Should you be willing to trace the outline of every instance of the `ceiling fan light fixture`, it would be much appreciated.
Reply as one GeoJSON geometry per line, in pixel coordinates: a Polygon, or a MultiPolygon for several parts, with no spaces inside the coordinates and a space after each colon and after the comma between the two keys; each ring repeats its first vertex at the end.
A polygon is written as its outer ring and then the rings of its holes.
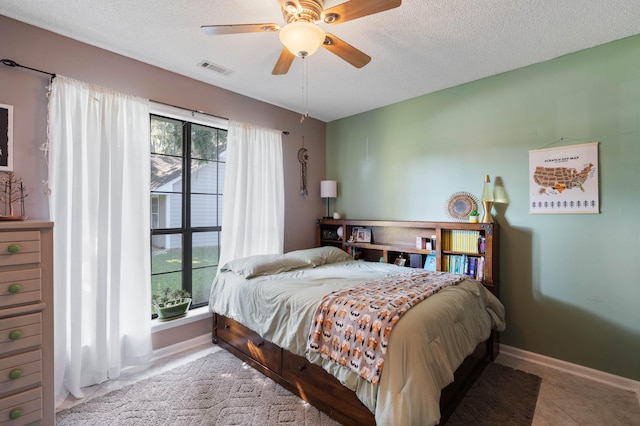
{"type": "Polygon", "coordinates": [[[288,24],[280,30],[279,37],[284,46],[293,54],[297,56],[304,57],[312,55],[320,46],[324,42],[325,34],[323,30],[317,25],[313,23],[305,21],[296,21],[288,24]]]}

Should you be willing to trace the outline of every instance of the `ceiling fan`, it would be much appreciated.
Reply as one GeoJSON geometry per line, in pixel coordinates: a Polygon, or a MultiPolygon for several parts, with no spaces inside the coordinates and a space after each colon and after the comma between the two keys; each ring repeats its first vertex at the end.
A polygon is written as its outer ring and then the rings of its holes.
{"type": "Polygon", "coordinates": [[[272,72],[273,76],[286,74],[296,56],[304,58],[312,54],[321,46],[359,69],[371,61],[371,57],[332,34],[324,32],[318,23],[323,22],[330,25],[334,25],[391,9],[401,5],[401,0],[350,0],[325,10],[322,0],[279,0],[283,15],[287,24],[282,27],[274,23],[217,25],[202,25],[201,30],[208,35],[222,35],[257,32],[274,32],[279,31],[279,37],[284,46],[272,72]]]}

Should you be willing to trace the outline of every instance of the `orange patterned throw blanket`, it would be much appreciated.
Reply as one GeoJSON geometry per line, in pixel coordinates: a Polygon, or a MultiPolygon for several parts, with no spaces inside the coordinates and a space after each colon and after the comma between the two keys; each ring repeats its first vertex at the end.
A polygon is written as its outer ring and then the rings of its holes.
{"type": "Polygon", "coordinates": [[[315,314],[311,328],[307,347],[311,351],[319,352],[323,358],[328,359],[350,369],[374,384],[378,383],[384,362],[384,357],[392,328],[399,318],[413,306],[445,287],[456,284],[469,277],[443,272],[415,270],[409,273],[393,276],[330,293],[324,297],[315,314]]]}

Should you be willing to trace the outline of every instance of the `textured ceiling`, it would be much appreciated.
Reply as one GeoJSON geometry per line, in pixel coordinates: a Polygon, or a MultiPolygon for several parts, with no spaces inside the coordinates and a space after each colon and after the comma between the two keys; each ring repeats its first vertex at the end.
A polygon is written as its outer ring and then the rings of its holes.
{"type": "MultiPolygon", "coordinates": [[[[310,116],[327,122],[542,61],[640,33],[640,0],[404,0],[399,8],[330,27],[322,23],[323,28],[370,55],[373,61],[358,70],[323,48],[306,60],[308,79],[308,111],[310,116]]],[[[154,0],[1,0],[0,14],[214,85],[298,112],[305,112],[302,59],[296,59],[287,75],[273,76],[271,72],[282,48],[277,33],[256,33],[206,37],[199,28],[207,24],[270,23],[284,24],[278,0],[191,0],[183,2],[154,0]],[[197,66],[203,59],[233,71],[225,76],[197,66]]],[[[340,4],[344,0],[325,0],[325,8],[340,4]]]]}

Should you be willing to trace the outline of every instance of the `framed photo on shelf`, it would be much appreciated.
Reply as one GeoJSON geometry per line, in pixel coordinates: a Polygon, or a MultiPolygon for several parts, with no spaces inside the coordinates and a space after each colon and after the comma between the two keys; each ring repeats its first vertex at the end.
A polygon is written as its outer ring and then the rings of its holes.
{"type": "Polygon", "coordinates": [[[372,238],[371,229],[369,228],[358,227],[353,229],[353,233],[354,239],[355,242],[370,243],[372,238]]]}
{"type": "Polygon", "coordinates": [[[406,262],[406,258],[405,258],[401,256],[397,258],[396,258],[394,262],[395,265],[400,266],[405,266],[406,262]]]}
{"type": "Polygon", "coordinates": [[[338,240],[339,236],[336,230],[329,229],[326,229],[322,230],[322,239],[325,240],[338,240]]]}

